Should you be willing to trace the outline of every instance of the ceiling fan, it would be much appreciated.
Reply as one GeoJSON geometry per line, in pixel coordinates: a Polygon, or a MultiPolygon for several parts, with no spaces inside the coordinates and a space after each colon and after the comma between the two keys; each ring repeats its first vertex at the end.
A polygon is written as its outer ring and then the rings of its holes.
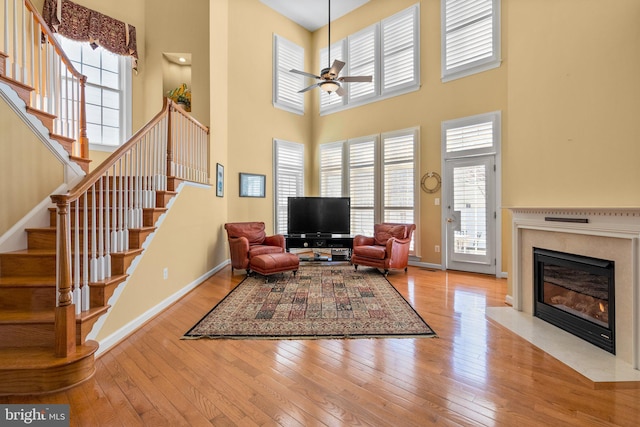
{"type": "Polygon", "coordinates": [[[301,90],[298,93],[302,93],[318,87],[330,94],[334,92],[339,96],[344,96],[347,92],[342,88],[341,82],[347,83],[350,82],[372,82],[372,76],[346,76],[338,77],[339,73],[345,65],[345,63],[337,59],[330,65],[331,25],[331,0],[328,0],[328,67],[322,69],[319,76],[314,74],[293,69],[289,72],[300,74],[320,81],[301,90]]]}

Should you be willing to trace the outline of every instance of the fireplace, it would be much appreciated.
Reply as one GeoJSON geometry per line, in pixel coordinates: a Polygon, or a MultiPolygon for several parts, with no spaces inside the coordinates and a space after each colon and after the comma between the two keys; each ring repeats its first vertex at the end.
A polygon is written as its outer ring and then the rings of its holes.
{"type": "Polygon", "coordinates": [[[615,355],[615,326],[614,261],[533,247],[534,261],[534,315],[615,355]]]}

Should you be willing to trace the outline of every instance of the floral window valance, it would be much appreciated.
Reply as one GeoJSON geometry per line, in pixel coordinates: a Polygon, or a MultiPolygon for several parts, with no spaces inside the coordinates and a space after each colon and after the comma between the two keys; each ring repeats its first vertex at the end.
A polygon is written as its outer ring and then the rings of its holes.
{"type": "Polygon", "coordinates": [[[137,61],[138,57],[136,41],[136,30],[133,26],[67,0],[45,0],[43,10],[43,18],[53,32],[57,32],[63,36],[78,41],[88,41],[94,49],[99,45],[112,53],[133,57],[133,68],[137,70],[137,61]]]}

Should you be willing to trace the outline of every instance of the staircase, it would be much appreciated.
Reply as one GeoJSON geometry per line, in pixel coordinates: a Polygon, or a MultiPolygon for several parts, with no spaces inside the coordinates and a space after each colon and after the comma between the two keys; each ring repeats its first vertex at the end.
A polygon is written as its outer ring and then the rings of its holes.
{"type": "MultiPolygon", "coordinates": [[[[125,251],[111,253],[111,268],[104,280],[89,283],[89,309],[75,315],[75,351],[65,357],[56,357],[54,353],[55,343],[56,277],[56,253],[57,213],[56,208],[50,208],[50,223],[48,227],[27,229],[27,249],[0,254],[0,394],[40,393],[63,389],[90,378],[94,371],[94,354],[98,348],[98,343],[86,339],[94,324],[109,308],[108,302],[117,286],[127,279],[127,270],[135,258],[143,252],[142,245],[147,237],[156,229],[155,225],[160,215],[166,212],[167,203],[177,193],[171,188],[156,193],[157,207],[143,208],[143,222],[140,227],[128,229],[129,246],[125,251]]],[[[180,180],[171,179],[172,186],[178,184],[180,180]]],[[[87,235],[93,235],[93,224],[89,224],[91,231],[87,235]]],[[[113,197],[103,193],[97,197],[113,197]]],[[[72,224],[72,235],[75,231],[76,224],[72,224]]]]}
{"type": "MultiPolygon", "coordinates": [[[[158,219],[164,213],[179,184],[184,180],[209,185],[209,130],[170,100],[165,99],[162,110],[128,141],[66,193],[52,195],[48,226],[27,229],[27,248],[0,254],[0,395],[39,394],[66,389],[89,379],[95,372],[94,357],[99,343],[86,339],[99,318],[110,310],[109,301],[118,286],[126,286],[129,268],[136,257],[142,255],[144,241],[155,230],[158,219]]],[[[49,136],[62,144],[76,162],[87,172],[89,163],[84,112],[84,76],[77,74],[40,16],[28,0],[0,0],[4,7],[4,41],[0,46],[0,80],[10,86],[26,104],[26,112],[38,118],[49,131],[49,136]],[[61,79],[75,88],[63,94],[60,90],[61,79]],[[46,42],[41,45],[40,33],[46,35],[46,42]],[[45,64],[54,64],[52,69],[44,68],[45,64]],[[47,57],[37,57],[43,51],[47,57]]]]}

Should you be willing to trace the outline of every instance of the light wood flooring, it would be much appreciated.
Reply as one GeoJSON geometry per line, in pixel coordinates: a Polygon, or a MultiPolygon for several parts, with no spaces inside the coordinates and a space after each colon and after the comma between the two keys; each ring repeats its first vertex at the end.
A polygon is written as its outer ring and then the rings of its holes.
{"type": "Polygon", "coordinates": [[[70,403],[72,426],[272,426],[425,426],[429,425],[498,426],[640,426],[640,390],[595,390],[577,373],[504,328],[486,319],[485,307],[504,305],[507,281],[486,276],[410,267],[408,272],[391,272],[388,278],[438,334],[439,338],[403,339],[307,340],[180,340],[181,336],[245,277],[239,272],[233,275],[227,267],[99,359],[95,378],[68,391],[39,397],[0,397],[0,403],[70,403]]]}

